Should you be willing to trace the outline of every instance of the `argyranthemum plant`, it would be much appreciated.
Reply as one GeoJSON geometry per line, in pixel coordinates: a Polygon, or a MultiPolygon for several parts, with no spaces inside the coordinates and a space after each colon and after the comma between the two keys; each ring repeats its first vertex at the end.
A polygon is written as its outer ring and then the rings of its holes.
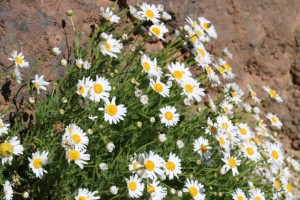
{"type": "MultiPolygon", "coordinates": [[[[23,54],[14,51],[9,59],[15,68],[13,78],[22,85],[20,90],[29,97],[29,103],[18,107],[15,100],[16,109],[1,110],[0,121],[0,145],[2,197],[8,199],[23,197],[34,199],[68,199],[85,200],[102,199],[150,199],[154,200],[171,199],[193,199],[197,200],[212,199],[226,200],[269,199],[294,199],[291,177],[294,169],[300,164],[293,160],[289,159],[293,168],[289,168],[281,145],[270,127],[281,128],[283,124],[277,115],[259,108],[266,101],[282,102],[282,99],[276,91],[267,86],[262,87],[267,93],[264,97],[255,92],[260,89],[249,86],[246,93],[233,80],[235,76],[231,60],[232,55],[226,47],[220,56],[212,53],[207,43],[217,38],[217,29],[210,20],[203,17],[195,19],[188,17],[182,27],[175,30],[168,25],[168,21],[172,18],[162,6],[142,3],[116,13],[114,8],[100,8],[99,23],[93,34],[87,43],[80,43],[79,33],[75,32],[75,37],[72,58],[67,49],[54,48],[52,55],[60,67],[65,67],[65,75],[51,82],[47,82],[48,73],[31,77],[31,72],[26,81],[22,82],[20,68],[26,68],[30,65],[25,60],[23,54]],[[148,49],[149,44],[160,43],[159,50],[148,49]],[[26,116],[31,119],[30,123],[24,124],[26,116]],[[30,116],[23,108],[31,112],[30,116]]],[[[67,14],[73,23],[72,12],[68,10],[67,14]]]]}

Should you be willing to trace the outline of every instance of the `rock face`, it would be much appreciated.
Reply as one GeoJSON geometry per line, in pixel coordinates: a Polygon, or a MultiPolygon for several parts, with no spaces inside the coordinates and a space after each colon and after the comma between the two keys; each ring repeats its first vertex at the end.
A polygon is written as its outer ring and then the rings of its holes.
{"type": "MultiPolygon", "coordinates": [[[[245,90],[248,83],[257,91],[258,95],[265,96],[262,86],[267,85],[277,90],[284,100],[281,104],[274,103],[264,105],[268,111],[278,114],[284,125],[282,137],[288,136],[289,139],[285,138],[287,145],[300,150],[300,48],[300,7],[299,0],[283,0],[279,1],[269,0],[225,0],[221,1],[215,0],[206,1],[192,0],[174,0],[170,1],[160,0],[149,0],[148,3],[163,4],[168,11],[173,13],[178,24],[183,24],[186,16],[194,18],[201,16],[208,18],[215,26],[219,36],[209,48],[216,52],[221,52],[226,46],[234,55],[233,59],[229,61],[237,76],[236,80],[245,90]]],[[[0,65],[8,66],[9,62],[7,58],[14,49],[22,50],[31,65],[38,64],[35,68],[36,73],[43,72],[50,80],[62,72],[62,68],[53,68],[53,60],[43,60],[37,63],[37,59],[42,59],[44,55],[48,54],[50,49],[55,46],[59,47],[66,53],[71,44],[73,32],[72,27],[65,13],[68,9],[72,9],[74,13],[74,20],[82,37],[87,39],[98,19],[98,8],[101,6],[105,7],[114,3],[107,0],[92,1],[88,0],[78,0],[68,1],[60,0],[54,1],[32,0],[0,0],[0,65]]],[[[128,4],[141,3],[141,0],[122,0],[123,5],[128,4]]]]}

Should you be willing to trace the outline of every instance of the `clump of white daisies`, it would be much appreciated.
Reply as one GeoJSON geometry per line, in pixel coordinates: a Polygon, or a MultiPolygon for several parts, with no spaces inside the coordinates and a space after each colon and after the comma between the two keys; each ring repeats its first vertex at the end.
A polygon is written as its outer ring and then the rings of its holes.
{"type": "MultiPolygon", "coordinates": [[[[9,200],[18,195],[26,198],[93,200],[100,199],[150,199],[154,200],[171,199],[231,199],[235,200],[294,199],[293,190],[292,174],[300,164],[294,159],[285,159],[282,145],[276,137],[283,124],[277,115],[268,111],[263,111],[258,107],[270,101],[280,104],[283,100],[274,88],[263,86],[262,90],[268,93],[264,96],[258,96],[253,85],[248,85],[246,91],[233,81],[235,75],[230,64],[233,56],[226,47],[220,55],[214,55],[206,48],[208,42],[217,38],[217,32],[211,21],[203,17],[194,18],[186,17],[186,24],[176,30],[169,30],[168,21],[173,18],[162,5],[143,3],[115,13],[114,7],[100,8],[99,23],[88,43],[81,46],[79,42],[79,33],[75,33],[74,58],[69,58],[66,50],[55,47],[50,51],[57,60],[58,66],[66,68],[66,75],[51,83],[47,81],[49,76],[36,74],[32,80],[23,81],[19,69],[30,67],[22,52],[14,51],[9,59],[15,67],[13,79],[28,86],[29,104],[19,108],[15,113],[4,112],[0,116],[0,156],[2,164],[3,199],[9,200]],[[161,47],[159,51],[148,50],[147,46],[156,42],[161,47]],[[23,125],[26,118],[30,118],[31,123],[23,125]],[[23,108],[34,114],[29,116],[23,108]]],[[[73,12],[68,10],[67,15],[74,22],[72,18],[73,12]]]]}

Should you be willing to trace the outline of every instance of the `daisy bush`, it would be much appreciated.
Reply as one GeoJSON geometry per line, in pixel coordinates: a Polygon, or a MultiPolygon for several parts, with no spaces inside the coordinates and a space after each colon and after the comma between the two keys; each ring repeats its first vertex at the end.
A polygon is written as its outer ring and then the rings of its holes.
{"type": "Polygon", "coordinates": [[[290,178],[298,163],[294,159],[292,164],[286,160],[281,144],[278,140],[274,131],[282,128],[282,122],[275,114],[259,108],[267,102],[282,103],[282,99],[275,89],[265,86],[256,89],[250,85],[244,91],[234,80],[235,75],[230,63],[233,56],[227,48],[219,54],[213,53],[207,48],[209,41],[217,39],[217,32],[212,22],[203,17],[194,18],[186,17],[186,23],[179,27],[171,29],[168,24],[172,17],[162,6],[143,3],[117,12],[112,8],[99,8],[99,23],[88,42],[81,42],[80,36],[72,19],[72,11],[67,12],[73,26],[75,37],[71,58],[67,56],[66,50],[56,47],[52,49],[52,58],[57,58],[58,67],[65,67],[65,75],[59,77],[54,81],[49,81],[46,74],[37,74],[23,81],[21,72],[31,69],[30,76],[35,71],[22,52],[13,51],[9,60],[14,68],[13,79],[28,89],[29,102],[20,109],[9,109],[1,111],[0,122],[0,146],[2,195],[4,199],[24,198],[37,199],[70,199],[83,200],[106,199],[150,199],[154,200],[169,199],[232,199],[236,200],[293,199],[293,184],[290,178]],[[21,121],[26,109],[34,113],[35,119],[33,123],[27,126],[21,121]],[[255,90],[261,90],[266,92],[264,96],[258,96],[255,90]],[[155,43],[158,49],[149,48],[155,43]]]}

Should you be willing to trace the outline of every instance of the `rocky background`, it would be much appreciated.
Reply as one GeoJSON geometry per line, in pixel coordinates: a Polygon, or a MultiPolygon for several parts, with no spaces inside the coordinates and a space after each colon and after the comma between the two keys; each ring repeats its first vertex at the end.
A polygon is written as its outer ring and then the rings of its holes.
{"type": "MultiPolygon", "coordinates": [[[[300,0],[294,0],[221,0],[202,1],[198,0],[149,0],[148,3],[163,4],[176,20],[176,24],[183,24],[186,16],[194,17],[203,16],[211,20],[216,28],[219,38],[208,48],[220,53],[225,46],[235,55],[230,62],[237,76],[236,80],[245,90],[248,82],[259,95],[265,95],[262,86],[268,85],[277,90],[284,100],[282,104],[273,103],[265,105],[268,111],[278,114],[284,125],[283,131],[279,134],[283,141],[287,150],[291,149],[300,150],[300,28],[300,0]]],[[[72,38],[74,34],[69,20],[65,13],[68,10],[72,9],[74,13],[74,20],[78,30],[83,38],[88,38],[93,28],[97,24],[99,17],[98,8],[112,5],[114,1],[104,0],[58,0],[54,1],[40,0],[0,0],[0,67],[10,65],[8,58],[13,50],[22,51],[29,62],[32,69],[41,74],[45,74],[48,80],[52,80],[59,74],[63,73],[63,67],[53,67],[58,61],[44,58],[52,47],[58,46],[66,55],[68,47],[72,46],[72,38]]],[[[119,7],[143,2],[140,0],[119,0],[119,7]]],[[[0,99],[0,107],[4,106],[9,103],[9,96],[5,96],[3,87],[0,99]]],[[[13,88],[15,83],[10,83],[13,88]]]]}

